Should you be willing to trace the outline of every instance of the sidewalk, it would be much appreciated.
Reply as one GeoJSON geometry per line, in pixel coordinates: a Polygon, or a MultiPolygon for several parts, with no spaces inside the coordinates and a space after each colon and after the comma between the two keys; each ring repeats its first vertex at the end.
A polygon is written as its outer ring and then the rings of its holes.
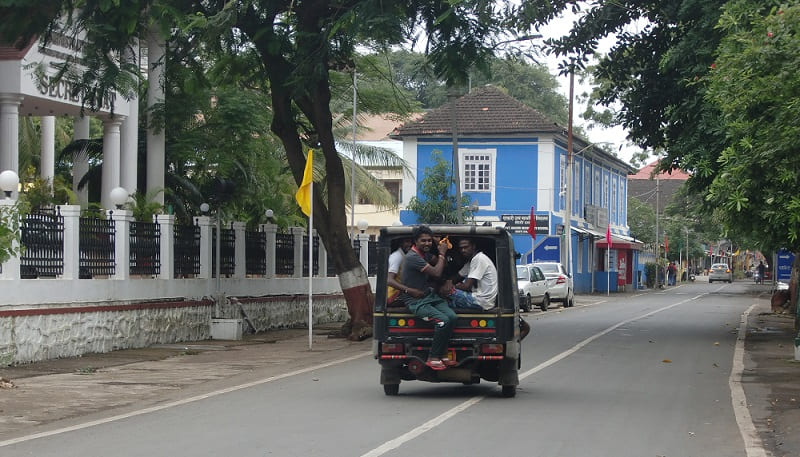
{"type": "MultiPolygon", "coordinates": [[[[358,356],[370,357],[371,341],[353,342],[344,339],[327,337],[330,331],[339,328],[339,323],[314,328],[313,350],[308,350],[308,333],[306,329],[277,330],[249,337],[242,341],[206,341],[156,346],[144,349],[128,350],[0,368],[0,377],[7,379],[13,387],[0,382],[0,441],[65,426],[70,420],[82,422],[144,408],[310,367],[336,359],[358,356]]],[[[762,295],[754,298],[759,305],[750,313],[745,349],[745,371],[742,380],[752,418],[766,449],[775,457],[800,455],[800,363],[794,361],[794,333],[792,316],[770,314],[768,300],[762,295]]],[[[601,296],[581,296],[577,304],[593,302],[601,296]]]]}

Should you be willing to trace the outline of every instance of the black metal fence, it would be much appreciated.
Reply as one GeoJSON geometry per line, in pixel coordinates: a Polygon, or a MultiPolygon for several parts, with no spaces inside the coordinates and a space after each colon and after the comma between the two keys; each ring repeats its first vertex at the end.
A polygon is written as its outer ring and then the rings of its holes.
{"type": "Polygon", "coordinates": [[[114,221],[90,217],[80,217],[79,222],[79,277],[87,279],[97,276],[110,276],[115,274],[115,232],[114,221]]]}
{"type": "Polygon", "coordinates": [[[174,274],[176,278],[184,278],[197,276],[200,272],[200,244],[201,240],[200,227],[195,225],[176,225],[174,228],[174,274]]]}
{"type": "Polygon", "coordinates": [[[156,223],[135,221],[130,223],[130,232],[129,236],[130,244],[130,261],[129,266],[131,275],[148,275],[152,276],[159,275],[160,271],[160,225],[156,223]]]}
{"type": "Polygon", "coordinates": [[[276,233],[275,261],[276,275],[285,275],[290,276],[294,274],[294,237],[292,234],[282,233],[276,233]]]}
{"type": "Polygon", "coordinates": [[[245,231],[245,251],[246,275],[266,275],[266,232],[245,231]]]}
{"type": "Polygon", "coordinates": [[[378,242],[372,240],[368,242],[368,264],[367,268],[368,272],[368,276],[373,276],[377,275],[378,268],[377,253],[378,242]]]}
{"type": "MultiPolygon", "coordinates": [[[[319,248],[320,244],[319,237],[315,235],[313,243],[313,275],[319,275],[319,248]]],[[[309,250],[308,252],[309,244],[308,237],[307,235],[303,237],[303,276],[306,277],[308,276],[308,260],[309,250]]]]}
{"type": "Polygon", "coordinates": [[[54,277],[63,274],[64,265],[63,252],[63,233],[64,225],[63,218],[57,208],[55,209],[40,209],[30,213],[23,219],[21,229],[21,243],[25,248],[20,258],[20,272],[21,278],[26,279],[41,277],[54,277]]]}

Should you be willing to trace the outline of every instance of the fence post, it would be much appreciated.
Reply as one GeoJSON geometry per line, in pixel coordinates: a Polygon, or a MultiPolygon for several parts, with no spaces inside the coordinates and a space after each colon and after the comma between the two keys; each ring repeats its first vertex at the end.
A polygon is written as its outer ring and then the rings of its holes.
{"type": "Polygon", "coordinates": [[[290,227],[290,232],[294,238],[294,264],[293,277],[303,277],[303,237],[305,233],[305,229],[302,227],[290,227]]]}
{"type": "MultiPolygon", "coordinates": [[[[20,279],[20,260],[19,255],[13,255],[5,262],[0,267],[0,278],[5,279],[20,279]]],[[[0,207],[2,207],[3,211],[14,211],[14,206],[17,201],[16,199],[4,198],[0,195],[0,207]]],[[[18,249],[20,244],[14,240],[12,244],[12,249],[18,249]]]]}
{"type": "Polygon", "coordinates": [[[271,278],[275,277],[276,267],[276,244],[277,224],[260,224],[261,231],[265,233],[265,253],[266,265],[265,278],[271,278]]]}
{"type": "Polygon", "coordinates": [[[246,278],[246,243],[245,236],[246,222],[236,221],[232,223],[232,229],[234,230],[235,242],[235,247],[234,251],[235,255],[235,262],[233,278],[246,278]]]}
{"type": "Polygon", "coordinates": [[[319,276],[325,278],[328,274],[328,260],[327,251],[321,239],[320,238],[319,249],[319,276]]]}
{"type": "Polygon", "coordinates": [[[79,279],[80,257],[80,223],[81,207],[78,205],[61,205],[59,210],[64,222],[63,245],[63,258],[64,266],[62,279],[79,279]]]}
{"type": "Polygon", "coordinates": [[[110,218],[114,221],[115,233],[115,267],[113,279],[120,280],[127,280],[130,276],[130,224],[133,220],[132,211],[119,209],[109,211],[110,218]]]}
{"type": "Polygon", "coordinates": [[[174,245],[174,232],[175,216],[168,214],[159,214],[155,216],[155,222],[159,224],[160,232],[160,270],[159,279],[170,280],[174,278],[175,264],[174,245]]]}
{"type": "Polygon", "coordinates": [[[194,224],[200,227],[200,271],[197,277],[199,279],[207,279],[211,278],[212,268],[212,257],[213,253],[212,238],[212,224],[210,216],[196,216],[194,219],[194,224]]]}
{"type": "Polygon", "coordinates": [[[361,233],[356,235],[360,246],[360,262],[366,271],[368,271],[369,259],[369,235],[361,233]]]}

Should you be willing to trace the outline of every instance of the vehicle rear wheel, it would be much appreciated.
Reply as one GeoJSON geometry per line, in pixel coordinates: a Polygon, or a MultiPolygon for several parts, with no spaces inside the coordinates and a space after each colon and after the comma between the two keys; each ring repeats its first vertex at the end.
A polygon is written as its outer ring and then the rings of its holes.
{"type": "Polygon", "coordinates": [[[566,307],[573,307],[574,305],[574,294],[570,293],[568,293],[568,297],[566,303],[566,307]]]}
{"type": "Polygon", "coordinates": [[[516,385],[503,385],[502,388],[502,396],[506,398],[511,398],[515,397],[516,393],[516,385]]]}
{"type": "Polygon", "coordinates": [[[548,294],[545,294],[540,305],[541,312],[542,311],[547,311],[550,303],[550,299],[548,294]]]}
{"type": "Polygon", "coordinates": [[[532,303],[530,295],[526,295],[524,298],[524,306],[522,306],[523,310],[527,312],[531,311],[532,307],[532,303]]]}
{"type": "Polygon", "coordinates": [[[394,396],[398,395],[399,391],[399,384],[384,384],[383,387],[385,395],[390,396],[394,396]]]}

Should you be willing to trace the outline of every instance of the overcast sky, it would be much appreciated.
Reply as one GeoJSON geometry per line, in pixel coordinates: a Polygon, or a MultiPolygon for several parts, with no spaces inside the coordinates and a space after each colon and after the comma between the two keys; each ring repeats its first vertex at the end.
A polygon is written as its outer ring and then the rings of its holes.
{"type": "MultiPolygon", "coordinates": [[[[587,122],[580,118],[579,114],[585,110],[585,105],[577,104],[577,96],[583,92],[589,93],[592,87],[587,84],[581,85],[579,80],[576,76],[574,92],[576,96],[576,103],[574,109],[574,123],[583,127],[588,135],[588,140],[594,143],[607,143],[618,155],[623,160],[629,163],[633,154],[640,151],[638,147],[630,146],[626,140],[627,132],[621,127],[606,129],[598,128],[590,129],[587,122]]],[[[557,38],[567,33],[571,28],[573,22],[577,16],[569,12],[564,16],[550,22],[547,27],[540,30],[544,38],[557,38]]],[[[560,91],[565,97],[569,98],[569,76],[557,76],[560,86],[560,91]]],[[[544,61],[548,66],[552,74],[558,75],[558,67],[559,59],[548,55],[544,61]]],[[[600,42],[599,51],[604,52],[610,49],[613,45],[615,39],[609,38],[600,42]]],[[[596,107],[597,111],[604,107],[596,107]]]]}

